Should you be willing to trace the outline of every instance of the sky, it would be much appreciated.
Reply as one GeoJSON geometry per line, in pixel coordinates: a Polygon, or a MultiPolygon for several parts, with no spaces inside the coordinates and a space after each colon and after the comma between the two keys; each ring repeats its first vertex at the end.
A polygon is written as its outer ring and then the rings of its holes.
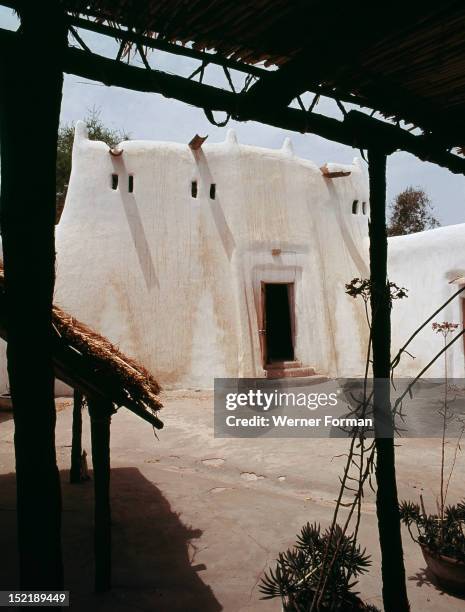
{"type": "MultiPolygon", "coordinates": [[[[350,163],[355,156],[362,157],[359,150],[326,140],[312,134],[299,134],[253,122],[240,122],[230,121],[225,128],[217,128],[208,121],[202,110],[172,99],[167,99],[158,94],[137,92],[107,86],[72,75],[65,75],[61,116],[61,123],[70,123],[84,118],[92,108],[100,110],[102,121],[109,127],[124,130],[133,139],[142,139],[188,143],[195,134],[208,135],[209,143],[224,140],[228,128],[235,129],[240,143],[272,148],[279,148],[287,135],[291,137],[296,155],[313,161],[319,166],[327,162],[350,163]]],[[[465,223],[465,177],[453,174],[447,170],[420,160],[405,152],[398,152],[388,158],[387,192],[389,204],[399,192],[410,186],[423,188],[431,199],[435,215],[442,225],[465,223]]],[[[152,67],[174,74],[189,75],[199,64],[193,60],[156,51],[149,56],[152,67]]],[[[115,44],[106,37],[80,32],[83,38],[93,51],[102,55],[115,56],[115,44]]],[[[225,76],[218,67],[209,66],[206,72],[206,82],[215,86],[227,88],[225,76]]],[[[341,119],[340,111],[332,100],[321,99],[315,110],[320,113],[341,119]]],[[[16,19],[11,10],[0,6],[0,28],[17,29],[16,19]]]]}

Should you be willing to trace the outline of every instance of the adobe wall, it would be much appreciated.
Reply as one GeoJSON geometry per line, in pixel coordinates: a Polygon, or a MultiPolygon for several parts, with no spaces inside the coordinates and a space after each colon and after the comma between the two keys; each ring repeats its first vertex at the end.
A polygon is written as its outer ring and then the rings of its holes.
{"type": "Polygon", "coordinates": [[[238,144],[232,132],[223,143],[205,144],[197,152],[182,144],[135,141],[122,142],[123,153],[118,158],[109,154],[107,145],[87,139],[83,123],[77,125],[73,159],[73,169],[63,216],[57,229],[57,303],[117,343],[125,351],[141,360],[165,385],[209,387],[215,376],[263,376],[258,330],[261,282],[295,282],[296,334],[295,357],[320,372],[350,375],[360,374],[366,328],[361,305],[344,294],[344,284],[356,276],[367,276],[368,214],[362,214],[362,203],[368,200],[366,178],[357,164],[345,167],[351,176],[334,179],[325,178],[314,163],[296,157],[288,140],[279,151],[238,144]],[[197,182],[197,198],[191,196],[191,182],[197,182]],[[112,189],[112,174],[118,175],[118,189],[112,189]],[[358,200],[359,214],[352,214],[353,200],[358,200]],[[210,185],[216,184],[215,198],[210,197],[210,185]],[[133,193],[129,191],[129,175],[133,176],[133,193]]]}

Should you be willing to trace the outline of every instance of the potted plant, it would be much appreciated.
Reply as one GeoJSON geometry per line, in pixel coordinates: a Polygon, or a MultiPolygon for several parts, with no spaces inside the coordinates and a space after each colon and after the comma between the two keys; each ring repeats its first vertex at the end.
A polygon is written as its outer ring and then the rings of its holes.
{"type": "Polygon", "coordinates": [[[435,578],[438,584],[446,590],[456,593],[465,593],[465,500],[456,505],[448,506],[446,504],[449,486],[456,463],[458,453],[465,428],[464,422],[450,409],[448,398],[447,343],[448,336],[456,331],[459,325],[453,322],[432,323],[433,331],[443,336],[444,342],[444,366],[445,370],[444,387],[444,398],[442,407],[439,413],[442,419],[441,458],[439,496],[437,502],[438,514],[428,514],[425,509],[423,499],[420,495],[421,505],[404,500],[400,505],[400,515],[402,522],[406,525],[413,540],[419,544],[428,568],[435,578]],[[449,473],[446,480],[446,438],[448,425],[453,419],[461,423],[461,430],[457,439],[449,473]],[[416,534],[412,530],[413,525],[416,529],[416,534]]]}
{"type": "Polygon", "coordinates": [[[445,507],[442,518],[439,514],[426,514],[423,503],[420,508],[419,504],[403,501],[400,507],[400,514],[402,522],[406,525],[413,540],[419,544],[428,567],[440,586],[449,591],[456,593],[465,593],[465,502],[445,507]],[[412,529],[413,525],[417,529],[415,534],[412,529]]]}
{"type": "Polygon", "coordinates": [[[263,595],[262,599],[281,598],[284,612],[298,612],[311,610],[349,612],[379,612],[375,607],[364,603],[353,589],[357,583],[357,576],[367,571],[370,564],[370,557],[356,543],[354,537],[344,535],[340,526],[336,525],[333,530],[327,529],[322,533],[319,525],[307,523],[302,529],[295,546],[278,556],[276,569],[266,573],[259,588],[263,595]]]}

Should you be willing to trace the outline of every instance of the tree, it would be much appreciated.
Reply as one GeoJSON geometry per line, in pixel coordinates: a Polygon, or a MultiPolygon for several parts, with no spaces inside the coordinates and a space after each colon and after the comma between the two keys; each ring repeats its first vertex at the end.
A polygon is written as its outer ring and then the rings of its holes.
{"type": "Polygon", "coordinates": [[[432,214],[433,208],[430,198],[423,189],[410,186],[397,195],[391,205],[391,211],[388,229],[388,235],[392,236],[405,235],[439,227],[440,223],[432,214]]]}
{"type": "MultiPolygon", "coordinates": [[[[56,173],[56,183],[57,221],[59,221],[64,205],[65,197],[71,171],[72,150],[74,139],[74,123],[69,123],[60,126],[58,134],[56,173]]],[[[109,147],[113,147],[120,142],[129,139],[129,134],[122,130],[118,130],[106,127],[101,118],[101,114],[100,110],[94,107],[88,111],[87,115],[84,120],[87,126],[89,137],[91,139],[105,142],[109,147]]]]}

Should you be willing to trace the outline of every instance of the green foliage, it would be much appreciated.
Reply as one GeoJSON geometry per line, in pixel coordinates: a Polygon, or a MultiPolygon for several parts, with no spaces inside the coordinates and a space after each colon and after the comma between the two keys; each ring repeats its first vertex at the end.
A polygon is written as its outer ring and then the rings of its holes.
{"type": "MultiPolygon", "coordinates": [[[[71,171],[71,162],[74,137],[74,123],[69,123],[60,126],[58,134],[56,171],[56,184],[57,214],[60,215],[64,204],[64,200],[71,171]]],[[[89,138],[93,140],[104,141],[110,148],[124,140],[128,140],[129,136],[126,132],[109,128],[104,125],[102,120],[100,111],[93,107],[88,113],[84,120],[88,129],[89,138]]]]}
{"type": "Polygon", "coordinates": [[[426,514],[417,503],[409,501],[403,501],[399,507],[401,521],[406,525],[413,540],[421,545],[426,546],[431,552],[451,557],[465,563],[465,500],[456,505],[448,506],[444,509],[444,516],[443,520],[436,514],[426,514]],[[414,525],[416,529],[416,534],[411,530],[414,525]]]}
{"type": "Polygon", "coordinates": [[[397,195],[391,206],[391,212],[388,229],[388,235],[393,236],[404,235],[419,232],[437,227],[440,225],[438,221],[432,214],[433,208],[430,199],[423,189],[419,188],[414,188],[410,186],[402,192],[397,195]]]}
{"type": "MultiPolygon", "coordinates": [[[[369,279],[353,278],[350,283],[345,284],[346,293],[353,298],[362,297],[362,298],[366,304],[371,296],[371,280],[369,279]]],[[[389,290],[391,305],[393,300],[402,299],[408,296],[408,290],[404,287],[400,287],[395,283],[390,281],[386,284],[389,290]]]]}
{"type": "Polygon", "coordinates": [[[373,611],[377,609],[364,604],[353,590],[357,583],[356,577],[367,571],[371,563],[368,555],[355,541],[353,536],[343,535],[340,527],[336,525],[332,535],[329,529],[321,533],[320,525],[307,523],[298,535],[295,547],[279,554],[275,570],[270,570],[263,578],[260,587],[264,599],[280,597],[285,610],[309,610],[318,586],[326,577],[326,585],[319,609],[349,612],[358,610],[373,611]],[[322,572],[325,556],[327,560],[323,577],[322,572]]]}

